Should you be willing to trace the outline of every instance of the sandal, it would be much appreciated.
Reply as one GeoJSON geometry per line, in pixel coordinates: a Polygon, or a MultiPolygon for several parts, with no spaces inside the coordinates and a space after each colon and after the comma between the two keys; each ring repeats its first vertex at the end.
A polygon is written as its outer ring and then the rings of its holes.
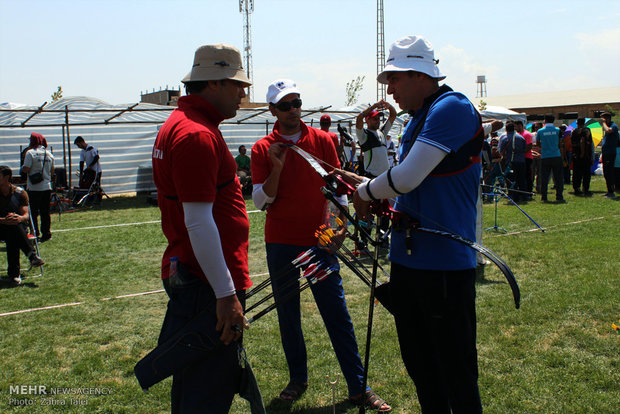
{"type": "Polygon", "coordinates": [[[290,381],[287,385],[282,391],[279,396],[280,399],[286,401],[294,401],[300,398],[303,393],[307,390],[308,383],[298,383],[290,381]]]}
{"type": "Polygon", "coordinates": [[[375,392],[371,390],[367,390],[364,394],[360,394],[354,397],[349,397],[350,402],[357,406],[361,406],[363,404],[368,408],[372,410],[376,411],[380,413],[386,413],[392,410],[391,406],[378,396],[375,392]]]}

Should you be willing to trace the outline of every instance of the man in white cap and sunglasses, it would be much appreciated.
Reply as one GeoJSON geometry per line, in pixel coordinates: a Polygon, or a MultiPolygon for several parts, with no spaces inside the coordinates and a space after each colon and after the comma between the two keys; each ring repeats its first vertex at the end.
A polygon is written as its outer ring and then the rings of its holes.
{"type": "MultiPolygon", "coordinates": [[[[317,245],[316,230],[325,222],[328,203],[319,189],[326,184],[316,171],[298,154],[288,148],[292,143],[320,160],[327,172],[339,167],[339,161],[331,138],[326,132],[306,125],[301,119],[301,102],[300,92],[295,82],[289,79],[278,79],[269,86],[267,96],[270,111],[277,119],[271,134],[253,144],[251,162],[253,185],[253,199],[257,208],[266,209],[265,238],[268,267],[276,302],[282,343],[289,370],[289,382],[279,395],[281,400],[294,401],[301,397],[308,387],[308,372],[306,347],[301,325],[301,314],[298,287],[286,283],[299,278],[299,272],[297,268],[291,270],[291,262],[303,252],[317,245]]],[[[341,278],[337,270],[321,281],[311,285],[312,292],[322,317],[347,384],[351,402],[382,412],[389,412],[392,408],[369,388],[363,390],[363,368],[351,319],[347,308],[341,278]]],[[[320,259],[337,269],[338,262],[334,255],[320,251],[320,259]]],[[[337,237],[343,238],[346,228],[342,228],[337,237]]],[[[345,196],[341,203],[347,205],[345,196]]]]}
{"type": "Polygon", "coordinates": [[[239,350],[244,320],[244,291],[251,286],[248,268],[248,248],[249,222],[239,180],[236,174],[237,166],[218,127],[221,121],[235,116],[250,81],[243,70],[240,52],[236,48],[223,44],[201,46],[196,52],[191,72],[183,79],[187,94],[179,99],[178,106],[161,128],[154,145],[152,161],[163,232],[169,242],[162,259],[161,275],[169,301],[158,344],[163,344],[195,318],[208,318],[207,328],[201,331],[203,347],[211,343],[217,345],[214,351],[174,373],[171,394],[172,413],[228,413],[234,396],[239,390],[242,371],[239,361],[239,350]]]}
{"type": "MultiPolygon", "coordinates": [[[[409,111],[411,119],[403,135],[399,153],[400,164],[375,178],[362,183],[354,194],[354,203],[358,216],[363,219],[368,213],[368,202],[373,199],[396,199],[395,208],[402,216],[394,225],[390,248],[391,272],[390,287],[401,354],[409,375],[413,379],[423,413],[482,413],[477,379],[478,375],[476,341],[475,284],[476,251],[447,238],[406,230],[417,221],[423,226],[457,234],[469,240],[476,240],[476,208],[481,170],[480,155],[484,136],[478,111],[465,96],[438,82],[446,78],[439,69],[432,45],[423,36],[408,36],[398,40],[392,46],[384,69],[376,79],[389,86],[387,91],[403,110],[409,111]]],[[[353,180],[351,173],[340,172],[353,180]]]]}

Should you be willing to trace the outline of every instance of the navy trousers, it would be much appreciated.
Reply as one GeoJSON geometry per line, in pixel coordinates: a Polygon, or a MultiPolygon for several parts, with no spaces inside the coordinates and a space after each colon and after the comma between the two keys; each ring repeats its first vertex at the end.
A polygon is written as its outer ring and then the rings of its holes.
{"type": "Polygon", "coordinates": [[[391,266],[390,291],[395,308],[394,315],[403,360],[409,375],[414,382],[423,413],[441,414],[460,413],[481,413],[482,409],[478,385],[478,372],[476,340],[475,287],[475,269],[456,271],[437,271],[412,269],[392,262],[391,266]]]}
{"type": "MultiPolygon", "coordinates": [[[[291,262],[301,253],[313,246],[298,246],[270,243],[266,243],[268,265],[276,302],[279,303],[277,310],[282,343],[289,370],[290,380],[299,383],[304,383],[308,380],[307,353],[301,323],[300,297],[297,291],[299,284],[295,283],[291,286],[284,286],[287,282],[300,276],[300,270],[291,266],[291,262]],[[281,300],[290,294],[291,295],[285,302],[281,300]]],[[[323,280],[311,285],[312,293],[326,328],[343,374],[347,382],[350,397],[362,393],[363,377],[363,366],[360,358],[353,326],[347,307],[340,273],[333,273],[323,280]]],[[[322,258],[336,265],[338,260],[332,255],[324,254],[322,258]]]]}
{"type": "MultiPolygon", "coordinates": [[[[239,392],[242,370],[239,361],[239,353],[240,340],[221,348],[194,365],[185,367],[178,375],[173,375],[171,394],[171,414],[203,413],[223,414],[228,413],[235,394],[239,392]]],[[[214,330],[217,322],[216,311],[216,299],[212,289],[208,284],[190,275],[184,275],[185,283],[179,286],[171,286],[168,279],[164,280],[164,287],[169,297],[168,305],[158,343],[162,343],[184,326],[204,309],[208,309],[212,319],[212,330],[208,335],[219,338],[220,334],[214,330]]],[[[244,292],[238,292],[239,300],[244,304],[244,292]]]]}
{"type": "Polygon", "coordinates": [[[556,196],[557,200],[563,200],[563,163],[561,157],[552,157],[550,158],[544,158],[540,161],[542,166],[541,179],[542,179],[540,192],[543,199],[547,199],[547,193],[548,185],[551,173],[553,173],[553,178],[555,186],[556,196]]]}

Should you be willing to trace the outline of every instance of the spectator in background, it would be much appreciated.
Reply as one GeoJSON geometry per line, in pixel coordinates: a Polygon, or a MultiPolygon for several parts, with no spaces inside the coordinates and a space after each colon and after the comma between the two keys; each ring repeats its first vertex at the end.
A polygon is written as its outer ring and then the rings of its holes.
{"type": "MultiPolygon", "coordinates": [[[[514,122],[515,127],[515,131],[519,134],[525,139],[526,143],[526,151],[524,156],[525,160],[525,174],[526,184],[525,188],[527,192],[532,193],[533,189],[533,155],[532,151],[533,143],[533,136],[528,130],[524,128],[523,122],[520,119],[514,122]]],[[[532,196],[530,195],[526,195],[526,200],[531,202],[532,196]]]]}
{"type": "Polygon", "coordinates": [[[325,114],[320,117],[320,129],[324,131],[329,135],[333,142],[341,165],[344,165],[343,152],[343,146],[340,141],[340,139],[337,134],[329,131],[331,124],[331,116],[325,114]]]}
{"type": "Polygon", "coordinates": [[[97,182],[100,186],[102,172],[99,160],[100,160],[97,148],[87,144],[82,136],[77,136],[73,143],[82,150],[80,154],[79,175],[80,188],[90,188],[93,182],[97,182]]]}
{"type": "Polygon", "coordinates": [[[397,164],[396,149],[394,141],[391,139],[391,135],[388,134],[386,137],[386,146],[388,159],[388,163],[389,167],[393,167],[397,164]]]}
{"type": "Polygon", "coordinates": [[[516,188],[520,192],[510,191],[510,196],[515,202],[519,202],[525,198],[526,185],[525,172],[525,161],[526,141],[520,134],[516,133],[514,123],[508,122],[506,125],[506,133],[500,137],[499,144],[499,151],[505,162],[505,170],[509,171],[507,174],[509,179],[516,183],[516,188]]]}
{"type": "Polygon", "coordinates": [[[32,267],[39,267],[45,263],[36,253],[26,233],[26,229],[29,222],[28,204],[29,202],[27,192],[11,183],[12,171],[7,165],[0,165],[0,239],[4,240],[6,244],[7,264],[7,272],[10,285],[15,286],[21,283],[19,250],[21,250],[28,258],[32,267]]]}
{"type": "Polygon", "coordinates": [[[340,145],[342,148],[342,168],[348,171],[354,172],[357,169],[355,169],[357,161],[357,149],[355,141],[348,132],[347,128],[339,124],[338,129],[340,136],[340,145]]]}
{"type": "Polygon", "coordinates": [[[532,171],[533,183],[535,183],[536,191],[539,195],[541,192],[541,182],[540,178],[541,168],[541,153],[540,143],[537,138],[537,131],[543,127],[542,123],[535,123],[532,127],[533,143],[532,150],[533,160],[532,167],[532,171]]]}
{"type": "Polygon", "coordinates": [[[51,230],[50,203],[54,166],[54,157],[51,152],[47,150],[47,143],[44,137],[40,134],[33,132],[30,137],[30,147],[25,156],[22,171],[27,174],[27,187],[31,209],[33,227],[36,237],[40,237],[41,242],[49,241],[52,237],[51,230]],[[41,220],[40,233],[39,230],[38,218],[40,214],[41,220]]]}
{"type": "Polygon", "coordinates": [[[567,124],[562,124],[560,128],[561,139],[562,139],[564,149],[563,164],[563,172],[564,184],[570,184],[571,180],[570,171],[571,171],[572,159],[573,156],[571,138],[571,131],[567,131],[567,124]]]}
{"type": "Polygon", "coordinates": [[[245,194],[251,187],[251,161],[250,157],[246,155],[247,151],[246,147],[242,144],[238,149],[239,153],[235,159],[237,166],[237,175],[239,178],[243,193],[245,194]]]}
{"type": "Polygon", "coordinates": [[[620,145],[619,140],[619,132],[618,127],[611,119],[611,114],[608,112],[604,112],[601,116],[601,123],[604,133],[602,148],[603,174],[606,182],[607,192],[604,196],[608,198],[615,198],[615,163],[617,148],[620,145]]]}
{"type": "Polygon", "coordinates": [[[390,130],[397,114],[395,108],[385,100],[381,100],[367,108],[358,115],[356,119],[356,135],[363,155],[365,176],[372,178],[378,176],[389,168],[385,136],[390,130]],[[379,111],[384,108],[389,109],[389,114],[388,119],[385,123],[381,124],[383,113],[379,111]],[[368,128],[362,128],[365,120],[368,128]]]}
{"type": "Polygon", "coordinates": [[[563,144],[560,135],[560,129],[552,125],[555,119],[554,115],[545,115],[546,126],[537,131],[537,140],[540,144],[541,152],[541,201],[547,202],[547,188],[551,172],[553,172],[556,194],[556,202],[565,202],[563,195],[563,165],[562,161],[563,157],[563,144]]]}
{"type": "Polygon", "coordinates": [[[571,132],[571,146],[573,154],[573,180],[572,182],[575,195],[580,195],[591,196],[593,193],[589,190],[590,186],[592,159],[592,137],[590,129],[585,126],[585,118],[579,118],[577,121],[577,127],[571,132]],[[583,192],[581,188],[583,182],[583,192]]]}

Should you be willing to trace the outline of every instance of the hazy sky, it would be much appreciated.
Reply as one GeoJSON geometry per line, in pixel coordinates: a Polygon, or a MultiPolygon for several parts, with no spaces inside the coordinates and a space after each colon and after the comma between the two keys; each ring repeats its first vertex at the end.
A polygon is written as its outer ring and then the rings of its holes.
{"type": "MultiPolygon", "coordinates": [[[[243,18],[237,0],[0,0],[0,101],[41,105],[61,84],[65,96],[90,96],[115,104],[138,102],[141,91],[178,86],[191,67],[194,51],[199,45],[222,42],[243,48],[243,18]]],[[[566,0],[510,1],[384,0],[386,55],[392,42],[403,36],[417,34],[426,36],[435,47],[441,70],[447,75],[446,83],[474,98],[476,94],[475,75],[486,74],[488,95],[493,96],[543,91],[620,86],[620,0],[602,0],[591,2],[566,0]]],[[[376,0],[255,0],[255,10],[251,17],[255,100],[264,102],[267,85],[278,77],[294,78],[301,90],[305,108],[331,105],[336,109],[344,105],[346,83],[358,76],[366,76],[366,82],[358,103],[373,103],[376,97],[376,0]]]]}

